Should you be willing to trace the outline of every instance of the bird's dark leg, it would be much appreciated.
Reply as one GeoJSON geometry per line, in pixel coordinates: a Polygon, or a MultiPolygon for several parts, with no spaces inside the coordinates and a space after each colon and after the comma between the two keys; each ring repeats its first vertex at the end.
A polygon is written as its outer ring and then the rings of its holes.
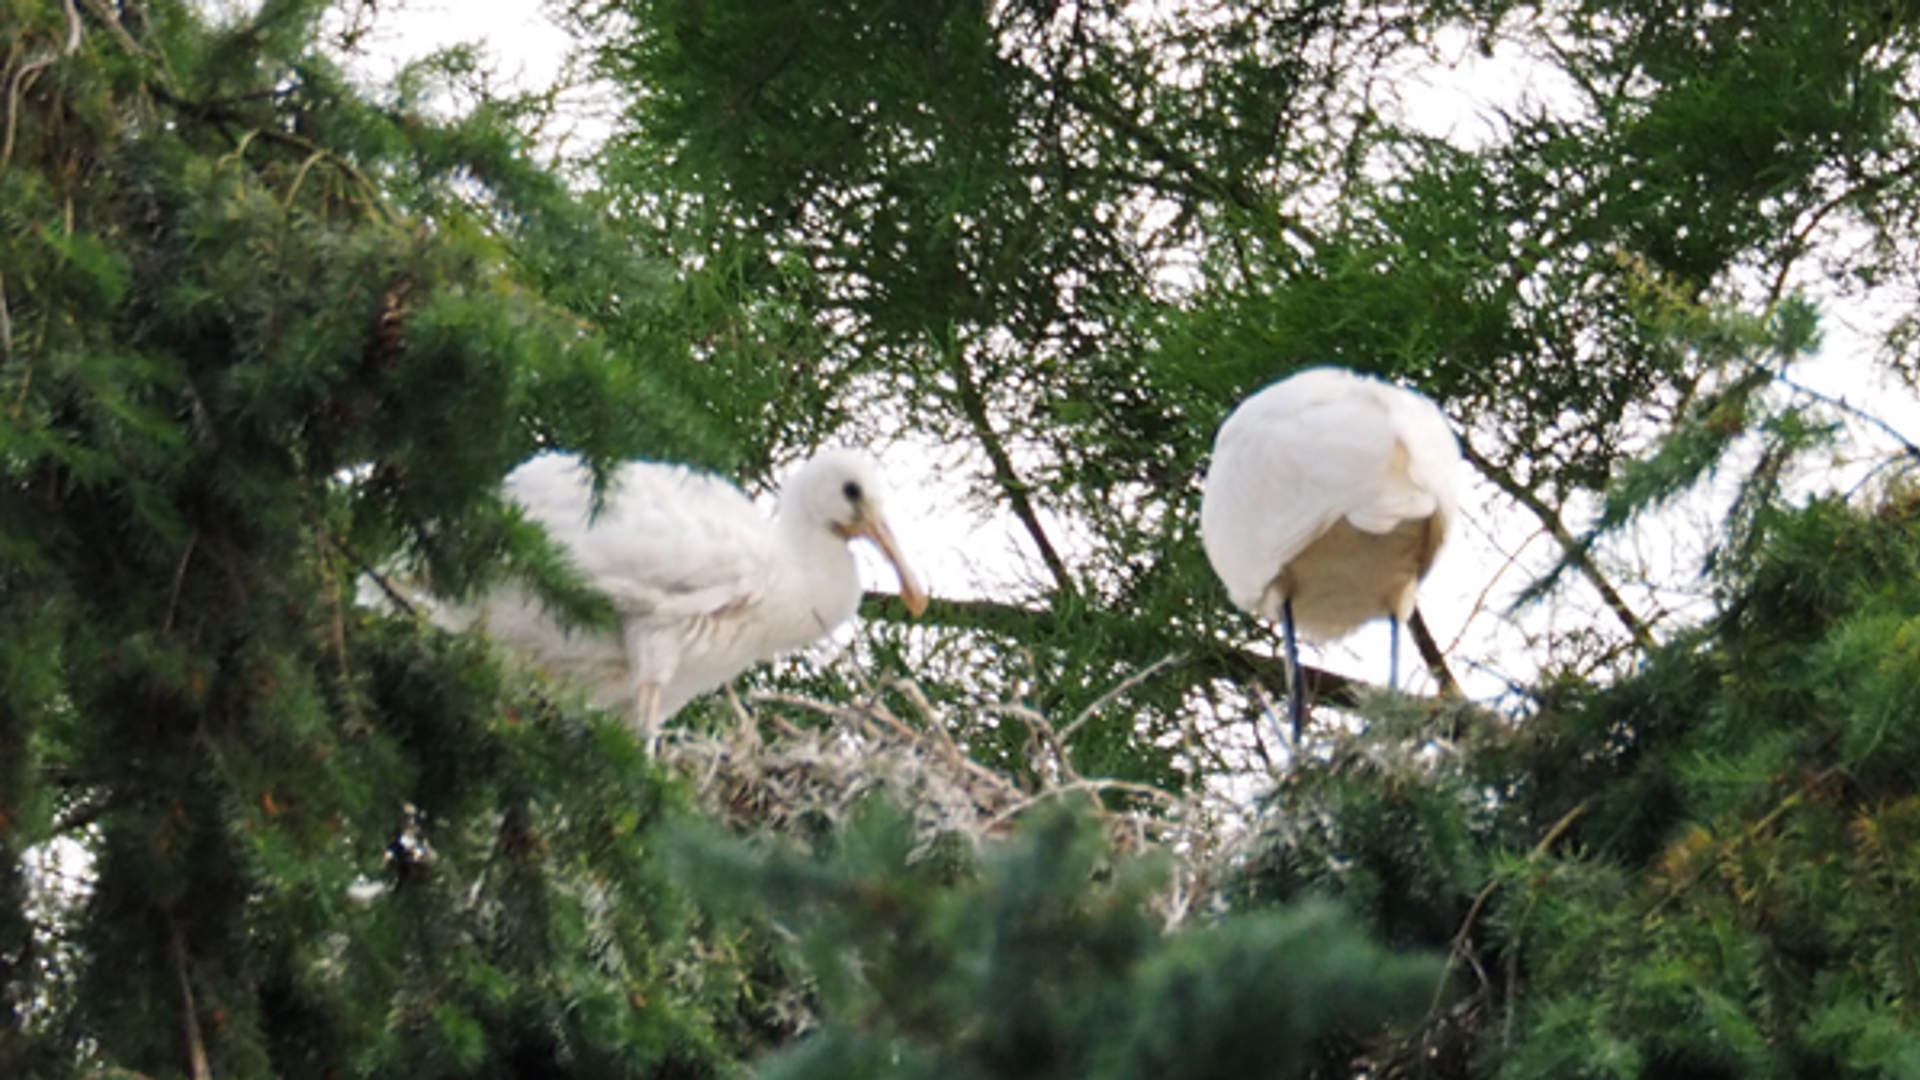
{"type": "Polygon", "coordinates": [[[1296,755],[1301,741],[1304,725],[1304,690],[1298,656],[1295,626],[1290,597],[1283,600],[1281,611],[1289,690],[1289,713],[1296,755]]]}
{"type": "Polygon", "coordinates": [[[1397,691],[1397,681],[1401,634],[1397,613],[1390,613],[1389,617],[1390,633],[1390,660],[1388,686],[1389,691],[1397,691]]]}

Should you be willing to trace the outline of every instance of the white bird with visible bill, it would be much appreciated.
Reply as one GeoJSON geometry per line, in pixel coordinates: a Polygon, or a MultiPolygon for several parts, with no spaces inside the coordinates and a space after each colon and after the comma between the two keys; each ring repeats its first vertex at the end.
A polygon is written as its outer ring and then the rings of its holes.
{"type": "Polygon", "coordinates": [[[1250,396],[1231,413],[1218,431],[1203,490],[1200,525],[1205,552],[1236,606],[1282,626],[1290,683],[1289,714],[1297,740],[1305,715],[1295,635],[1325,643],[1343,637],[1367,621],[1386,615],[1393,623],[1391,686],[1397,679],[1399,624],[1413,612],[1418,585],[1432,567],[1456,517],[1460,450],[1445,416],[1431,400],[1418,393],[1343,369],[1321,366],[1301,371],[1250,396]]]}
{"type": "Polygon", "coordinates": [[[602,504],[595,512],[590,472],[576,457],[558,454],[539,455],[508,475],[503,493],[567,552],[582,579],[609,599],[619,619],[619,633],[562,628],[524,587],[507,586],[442,620],[460,630],[479,622],[492,638],[537,666],[581,683],[602,706],[627,710],[639,735],[652,746],[663,723],[692,698],[720,686],[756,663],[819,641],[855,615],[863,591],[850,541],[861,536],[873,542],[895,568],[904,605],[917,617],[928,600],[903,556],[883,512],[883,489],[877,464],[866,453],[828,449],[800,466],[784,484],[772,519],[761,513],[743,492],[717,476],[670,464],[631,461],[610,473],[602,504]]]}

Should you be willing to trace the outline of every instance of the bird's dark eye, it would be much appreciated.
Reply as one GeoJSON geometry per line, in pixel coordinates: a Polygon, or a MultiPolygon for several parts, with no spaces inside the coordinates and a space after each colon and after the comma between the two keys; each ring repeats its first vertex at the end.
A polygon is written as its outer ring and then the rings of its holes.
{"type": "Polygon", "coordinates": [[[847,501],[856,503],[861,500],[863,492],[860,484],[856,481],[849,480],[844,483],[842,490],[847,501]]]}

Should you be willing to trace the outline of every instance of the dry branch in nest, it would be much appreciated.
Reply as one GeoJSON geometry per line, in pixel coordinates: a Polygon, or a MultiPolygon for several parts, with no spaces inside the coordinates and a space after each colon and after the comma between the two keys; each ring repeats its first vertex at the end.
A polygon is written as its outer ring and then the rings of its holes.
{"type": "Polygon", "coordinates": [[[1139,783],[1081,776],[1073,767],[1062,732],[1071,733],[1086,715],[1058,729],[1040,713],[1024,705],[988,704],[971,708],[1000,722],[1016,720],[1032,732],[1031,787],[973,760],[950,732],[967,729],[949,710],[933,704],[912,680],[898,680],[870,690],[854,703],[833,703],[791,694],[756,693],[745,702],[729,693],[736,723],[713,730],[669,729],[659,749],[661,758],[691,779],[700,801],[730,827],[747,832],[802,836],[842,822],[864,799],[882,794],[906,809],[915,821],[919,852],[927,852],[941,839],[959,837],[976,847],[1008,829],[1025,810],[1046,802],[1077,799],[1103,818],[1118,849],[1131,852],[1165,851],[1175,869],[1159,907],[1170,924],[1183,919],[1212,877],[1214,860],[1223,847],[1215,834],[1219,816],[1207,813],[1197,799],[1139,783]],[[904,718],[889,701],[908,703],[912,715],[904,718]]]}

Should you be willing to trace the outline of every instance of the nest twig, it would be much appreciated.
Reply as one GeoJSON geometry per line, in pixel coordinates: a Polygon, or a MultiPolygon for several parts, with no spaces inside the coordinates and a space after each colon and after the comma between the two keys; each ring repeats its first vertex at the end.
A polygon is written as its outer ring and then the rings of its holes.
{"type": "Polygon", "coordinates": [[[1031,788],[972,759],[952,733],[967,728],[910,680],[897,680],[869,690],[853,703],[828,702],[793,694],[758,692],[743,701],[730,694],[736,723],[705,730],[670,728],[659,747],[660,757],[690,778],[701,801],[724,822],[742,831],[800,835],[843,820],[860,802],[876,794],[886,794],[912,814],[922,852],[943,838],[959,837],[977,846],[1006,831],[1027,809],[1056,800],[1080,800],[1103,819],[1117,847],[1134,853],[1158,848],[1171,854],[1174,871],[1158,906],[1169,924],[1184,919],[1212,876],[1214,859],[1227,847],[1215,833],[1221,815],[1207,813],[1196,798],[1135,782],[1082,776],[1074,767],[1062,732],[1076,728],[1084,716],[1060,730],[1036,710],[1017,704],[981,704],[970,708],[999,720],[1020,722],[1032,732],[1031,788]]]}

